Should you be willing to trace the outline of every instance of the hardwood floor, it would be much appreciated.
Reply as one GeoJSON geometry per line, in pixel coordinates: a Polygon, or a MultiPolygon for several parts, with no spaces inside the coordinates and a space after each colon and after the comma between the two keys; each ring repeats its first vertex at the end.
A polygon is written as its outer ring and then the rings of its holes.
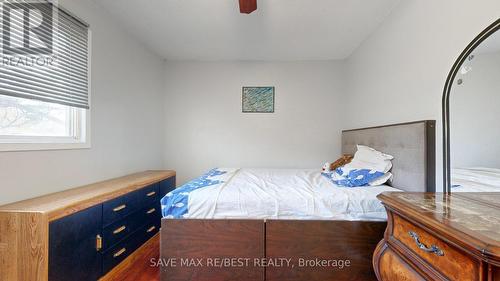
{"type": "Polygon", "coordinates": [[[150,266],[150,261],[152,258],[159,259],[159,234],[157,234],[115,268],[99,281],[159,281],[160,279],[159,268],[150,266]]]}

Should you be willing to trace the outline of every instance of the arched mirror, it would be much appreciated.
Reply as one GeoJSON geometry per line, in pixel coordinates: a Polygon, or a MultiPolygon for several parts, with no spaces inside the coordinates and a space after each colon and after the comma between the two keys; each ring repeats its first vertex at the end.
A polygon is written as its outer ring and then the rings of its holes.
{"type": "Polygon", "coordinates": [[[500,18],[478,35],[466,48],[454,64],[446,82],[443,98],[444,145],[444,192],[500,192],[500,30],[500,18]]]}

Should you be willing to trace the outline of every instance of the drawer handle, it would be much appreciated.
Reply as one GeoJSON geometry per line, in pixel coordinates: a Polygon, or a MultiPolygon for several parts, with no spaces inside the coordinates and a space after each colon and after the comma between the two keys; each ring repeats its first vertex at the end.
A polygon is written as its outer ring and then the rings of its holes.
{"type": "Polygon", "coordinates": [[[154,191],[147,193],[147,197],[150,197],[155,195],[157,193],[154,191]]]}
{"type": "Polygon", "coordinates": [[[120,211],[126,208],[127,207],[126,204],[123,204],[119,206],[114,208],[113,211],[116,212],[120,211]]]}
{"type": "Polygon", "coordinates": [[[149,210],[145,213],[149,214],[154,213],[156,210],[156,208],[153,208],[149,210]]]}
{"type": "Polygon", "coordinates": [[[124,225],[114,230],[113,233],[115,235],[120,233],[126,229],[126,225],[125,227],[124,225]]]}
{"type": "Polygon", "coordinates": [[[146,232],[149,233],[155,230],[157,228],[155,226],[151,226],[149,229],[148,228],[146,232]]]}
{"type": "Polygon", "coordinates": [[[116,258],[120,256],[124,253],[126,252],[126,248],[123,248],[121,249],[117,252],[113,254],[113,257],[116,258]]]}
{"type": "Polygon", "coordinates": [[[433,253],[437,255],[438,256],[444,256],[444,252],[438,247],[435,245],[431,245],[431,247],[427,247],[426,245],[421,242],[420,242],[418,234],[412,231],[411,231],[407,233],[414,239],[416,244],[418,248],[424,251],[429,253],[433,253]]]}
{"type": "Polygon", "coordinates": [[[96,250],[99,251],[102,249],[102,239],[101,235],[97,234],[99,235],[96,235],[96,250]]]}

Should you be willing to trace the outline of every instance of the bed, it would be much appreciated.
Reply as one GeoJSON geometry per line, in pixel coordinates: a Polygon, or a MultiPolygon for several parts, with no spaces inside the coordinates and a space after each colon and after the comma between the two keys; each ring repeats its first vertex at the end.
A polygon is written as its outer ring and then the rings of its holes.
{"type": "Polygon", "coordinates": [[[435,121],[420,121],[416,122],[342,131],[342,154],[353,154],[358,144],[365,145],[394,156],[392,172],[394,176],[390,184],[372,187],[348,188],[335,187],[317,170],[250,169],[224,168],[213,169],[193,182],[188,196],[179,198],[175,203],[176,210],[166,210],[167,206],[162,206],[163,217],[161,230],[160,263],[161,280],[376,280],[371,265],[372,254],[386,227],[386,215],[376,195],[384,191],[435,191],[435,121]]]}
{"type": "Polygon", "coordinates": [[[386,184],[377,186],[365,187],[342,188],[334,183],[318,169],[253,169],[231,168],[214,168],[197,179],[193,180],[165,196],[162,200],[162,213],[164,218],[179,219],[244,219],[248,218],[257,219],[320,220],[359,220],[386,221],[386,211],[375,196],[385,191],[401,191],[386,184]]]}
{"type": "Polygon", "coordinates": [[[495,168],[477,167],[469,167],[467,168],[453,168],[451,171],[451,192],[500,192],[500,169],[495,168]]]}

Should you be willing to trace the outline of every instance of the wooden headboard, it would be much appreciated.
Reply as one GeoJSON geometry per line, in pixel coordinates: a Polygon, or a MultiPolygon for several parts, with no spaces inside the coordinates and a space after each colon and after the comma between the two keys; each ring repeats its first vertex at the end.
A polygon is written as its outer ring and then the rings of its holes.
{"type": "Polygon", "coordinates": [[[435,120],[420,121],[388,125],[342,131],[342,154],[354,154],[356,151],[356,145],[360,144],[368,146],[380,151],[394,156],[392,172],[394,176],[391,185],[396,188],[407,191],[424,192],[435,192],[435,174],[436,170],[435,161],[435,120]]]}

